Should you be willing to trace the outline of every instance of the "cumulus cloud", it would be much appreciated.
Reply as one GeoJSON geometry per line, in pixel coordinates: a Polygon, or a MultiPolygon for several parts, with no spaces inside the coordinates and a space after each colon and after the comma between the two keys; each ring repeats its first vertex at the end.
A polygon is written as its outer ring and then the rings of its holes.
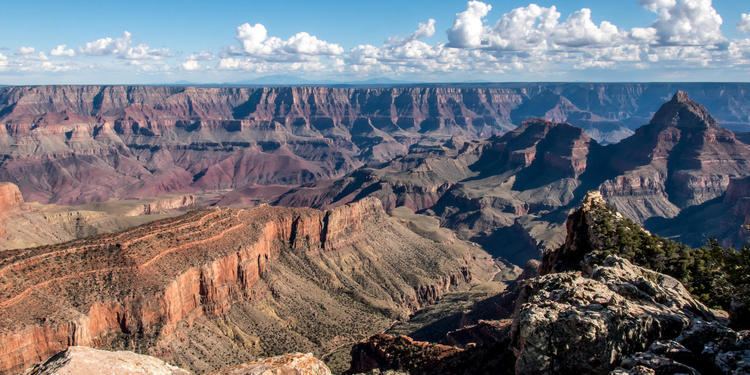
{"type": "Polygon", "coordinates": [[[747,33],[750,33],[750,13],[745,13],[741,14],[741,19],[737,27],[739,31],[747,33]]]}
{"type": "Polygon", "coordinates": [[[718,43],[724,40],[720,29],[723,22],[722,18],[713,7],[712,0],[641,0],[642,4],[649,10],[657,14],[658,18],[653,24],[659,42],[663,45],[701,45],[718,43]]]}
{"type": "Polygon", "coordinates": [[[471,1],[467,6],[467,10],[457,15],[452,28],[448,31],[450,47],[467,48],[487,48],[499,50],[518,51],[557,49],[563,47],[606,46],[622,40],[627,35],[610,22],[604,20],[597,25],[592,18],[591,9],[584,8],[569,15],[566,20],[560,22],[561,15],[555,6],[545,7],[534,4],[516,8],[502,15],[493,27],[489,27],[482,22],[492,7],[479,1],[471,1]]]}
{"type": "Polygon", "coordinates": [[[523,50],[541,48],[547,48],[548,44],[547,40],[549,35],[552,33],[557,25],[560,14],[554,6],[548,8],[539,6],[535,4],[531,4],[527,6],[516,8],[501,16],[494,27],[483,37],[488,40],[487,45],[496,49],[523,50]]]}
{"type": "Polygon", "coordinates": [[[339,55],[345,51],[340,45],[324,41],[306,32],[300,32],[292,36],[286,40],[276,37],[269,37],[266,27],[260,23],[253,25],[245,23],[237,27],[236,34],[236,38],[242,44],[243,52],[248,55],[255,56],[267,56],[275,54],[302,55],[339,55]]]}
{"type": "Polygon", "coordinates": [[[35,48],[33,47],[23,46],[18,49],[18,54],[24,56],[33,54],[35,52],[35,48]]]}
{"type": "Polygon", "coordinates": [[[479,1],[469,1],[466,10],[457,14],[452,26],[448,31],[448,39],[450,47],[465,48],[475,48],[481,46],[484,33],[484,24],[483,20],[491,10],[492,6],[479,1]]]}
{"type": "MultiPolygon", "coordinates": [[[[747,69],[750,65],[750,39],[728,39],[721,33],[722,19],[709,0],[636,0],[655,15],[636,27],[624,29],[607,20],[599,19],[591,9],[585,8],[562,15],[557,7],[532,4],[511,9],[501,14],[493,14],[493,6],[483,1],[471,0],[463,10],[459,9],[441,41],[432,41],[438,26],[435,19],[425,17],[410,34],[391,37],[382,43],[363,43],[347,50],[340,45],[303,31],[284,38],[272,35],[264,24],[243,23],[235,28],[235,43],[217,51],[201,51],[174,57],[169,50],[155,48],[143,43],[135,43],[130,33],[93,40],[73,50],[63,43],[48,51],[50,56],[71,58],[62,60],[68,63],[75,62],[79,56],[108,56],[144,71],[163,72],[219,69],[268,74],[287,72],[315,72],[359,74],[397,74],[430,75],[442,80],[446,73],[466,72],[470,74],[496,76],[509,72],[540,73],[540,77],[549,77],[550,72],[560,72],[559,79],[564,79],[568,71],[592,69],[645,69],[649,67],[718,67],[747,69]]],[[[0,66],[16,70],[32,69],[48,71],[63,71],[77,66],[61,64],[30,47],[22,47],[9,57],[0,56],[0,66]]],[[[742,14],[737,30],[750,33],[750,14],[742,14]]],[[[106,65],[109,60],[96,59],[106,65]]]]}
{"type": "Polygon", "coordinates": [[[50,51],[50,55],[58,57],[61,56],[71,57],[75,56],[75,51],[71,48],[67,48],[67,45],[63,44],[62,44],[55,47],[50,51]]]}
{"type": "Polygon", "coordinates": [[[123,59],[132,60],[158,60],[170,55],[168,49],[156,49],[142,43],[141,44],[133,45],[131,32],[125,31],[121,37],[117,38],[107,37],[88,42],[78,50],[83,54],[93,56],[102,56],[113,55],[123,59]]]}
{"type": "Polygon", "coordinates": [[[417,30],[408,38],[413,40],[432,37],[436,31],[436,23],[435,19],[430,18],[427,22],[419,23],[417,30]]]}
{"type": "Polygon", "coordinates": [[[591,9],[584,8],[571,14],[567,20],[555,28],[553,34],[553,39],[555,43],[560,45],[574,47],[598,45],[609,45],[616,41],[621,37],[621,33],[615,25],[607,21],[603,21],[597,26],[593,21],[591,15],[591,9]]]}
{"type": "Polygon", "coordinates": [[[199,62],[195,60],[187,60],[182,63],[182,68],[187,71],[193,71],[201,69],[201,66],[199,62]]]}

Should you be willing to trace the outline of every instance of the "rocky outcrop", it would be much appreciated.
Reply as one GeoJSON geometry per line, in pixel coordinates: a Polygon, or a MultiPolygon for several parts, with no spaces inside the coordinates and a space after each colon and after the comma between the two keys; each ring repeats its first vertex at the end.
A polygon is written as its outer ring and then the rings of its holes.
{"type": "Polygon", "coordinates": [[[655,340],[676,337],[698,319],[714,319],[710,310],[694,299],[678,281],[668,276],[638,267],[621,258],[611,256],[601,260],[587,259],[583,264],[584,273],[566,272],[549,274],[532,280],[523,287],[517,305],[518,312],[514,316],[513,343],[517,354],[516,371],[522,374],[543,374],[579,372],[586,373],[606,373],[629,354],[644,350],[655,340]]]}
{"type": "Polygon", "coordinates": [[[354,346],[352,370],[367,371],[374,368],[404,370],[414,373],[464,373],[569,374],[621,374],[702,373],[737,374],[746,372],[750,344],[747,331],[735,331],[727,327],[725,318],[699,301],[675,278],[637,265],[625,258],[627,248],[636,242],[627,242],[638,235],[652,236],[611,209],[599,192],[586,194],[581,207],[568,218],[568,238],[560,248],[546,255],[539,266],[540,275],[519,281],[506,292],[474,307],[494,314],[494,321],[486,320],[446,334],[448,346],[380,335],[354,346]],[[509,300],[513,301],[514,308],[491,308],[509,300]],[[622,256],[610,253],[617,248],[624,249],[622,256]]]}
{"type": "Polygon", "coordinates": [[[719,323],[699,320],[695,320],[690,327],[673,340],[659,340],[652,343],[646,351],[634,354],[622,360],[621,367],[613,371],[611,375],[636,374],[681,373],[688,374],[742,374],[750,372],[750,343],[748,331],[736,332],[719,323]]]}
{"type": "MultiPolygon", "coordinates": [[[[72,346],[53,356],[46,361],[27,370],[24,374],[31,375],[68,375],[91,374],[153,375],[190,375],[190,372],[169,364],[157,358],[128,351],[113,351],[99,350],[82,346],[72,346]]],[[[211,373],[213,375],[331,375],[330,369],[321,361],[311,354],[289,353],[280,356],[258,359],[235,366],[227,367],[211,373]]]]}
{"type": "Polygon", "coordinates": [[[19,189],[15,184],[9,183],[0,182],[0,215],[5,215],[19,208],[24,203],[23,197],[19,189]]]}
{"type": "Polygon", "coordinates": [[[359,338],[365,332],[383,329],[394,318],[405,316],[450,290],[468,285],[473,278],[489,278],[495,266],[487,255],[467,244],[442,245],[422,237],[390,218],[376,199],[368,199],[329,211],[277,208],[265,206],[247,210],[219,209],[193,212],[175,219],[162,220],[123,232],[58,245],[0,252],[0,346],[0,373],[13,373],[70,346],[81,345],[103,348],[122,348],[148,353],[192,370],[209,371],[224,365],[248,361],[252,356],[282,354],[290,347],[313,351],[333,350],[343,340],[359,338]]]}
{"type": "Polygon", "coordinates": [[[211,375],[331,375],[330,369],[321,361],[309,353],[305,354],[299,353],[293,353],[280,356],[256,360],[237,366],[216,371],[211,375]]]}
{"type": "Polygon", "coordinates": [[[150,202],[144,204],[129,211],[124,215],[129,216],[136,216],[157,214],[180,209],[187,209],[196,207],[197,201],[196,197],[193,195],[182,195],[180,196],[163,198],[150,202]]]}
{"type": "Polygon", "coordinates": [[[80,346],[71,346],[66,350],[53,356],[43,363],[35,366],[25,373],[29,375],[53,375],[103,374],[140,375],[189,375],[190,372],[168,364],[161,360],[156,358],[127,351],[113,351],[97,350],[92,348],[80,346]]]}

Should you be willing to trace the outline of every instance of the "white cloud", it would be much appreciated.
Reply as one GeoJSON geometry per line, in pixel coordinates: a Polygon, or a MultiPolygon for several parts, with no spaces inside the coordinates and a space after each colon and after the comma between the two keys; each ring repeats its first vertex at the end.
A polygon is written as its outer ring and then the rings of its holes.
{"type": "Polygon", "coordinates": [[[323,55],[329,55],[331,56],[343,54],[344,50],[340,45],[324,41],[306,32],[300,32],[285,40],[275,37],[269,37],[266,27],[260,23],[253,25],[245,23],[237,27],[236,34],[236,38],[242,45],[243,52],[248,55],[259,57],[282,54],[291,55],[308,55],[312,56],[323,55]]]}
{"type": "Polygon", "coordinates": [[[81,53],[92,56],[100,56],[113,55],[123,59],[132,60],[158,60],[170,55],[168,49],[158,49],[152,48],[146,44],[141,43],[133,46],[132,39],[132,34],[126,30],[121,37],[117,38],[105,37],[89,42],[79,49],[81,53]]]}
{"type": "Polygon", "coordinates": [[[659,42],[663,45],[700,45],[720,43],[724,40],[720,28],[723,22],[721,17],[712,5],[712,0],[641,0],[642,4],[651,11],[657,14],[658,18],[653,24],[659,42]]]}
{"type": "Polygon", "coordinates": [[[249,23],[245,23],[237,27],[236,34],[236,38],[242,43],[244,51],[249,54],[262,54],[260,55],[270,54],[273,49],[270,44],[266,42],[268,38],[268,34],[265,26],[259,23],[251,26],[249,23]]]}
{"type": "Polygon", "coordinates": [[[481,46],[484,32],[484,25],[483,20],[493,7],[480,1],[469,1],[466,10],[457,14],[453,24],[450,30],[448,30],[448,39],[450,47],[465,48],[475,48],[481,46]]]}
{"type": "Polygon", "coordinates": [[[747,33],[750,33],[750,13],[745,13],[741,14],[741,19],[737,27],[739,31],[747,33]]]}
{"type": "Polygon", "coordinates": [[[35,48],[33,47],[23,46],[18,49],[18,54],[20,55],[24,55],[24,56],[33,54],[35,52],[35,48]]]}
{"type": "Polygon", "coordinates": [[[652,27],[641,28],[637,27],[631,29],[629,36],[633,40],[637,43],[642,43],[651,44],[657,42],[657,30],[652,27]]]}
{"type": "Polygon", "coordinates": [[[201,66],[198,61],[197,61],[193,59],[185,60],[182,64],[182,68],[187,71],[193,71],[201,69],[201,66]]]}
{"type": "Polygon", "coordinates": [[[530,4],[529,6],[516,8],[501,16],[494,27],[483,37],[488,39],[488,45],[492,48],[498,49],[519,50],[537,49],[539,48],[546,49],[548,46],[547,38],[553,31],[558,24],[560,14],[554,6],[548,8],[539,6],[535,4],[530,4]]]}
{"type": "Polygon", "coordinates": [[[72,48],[67,48],[67,45],[63,44],[62,44],[55,47],[50,51],[50,55],[58,57],[61,56],[71,57],[75,56],[75,52],[72,48]]]}
{"type": "Polygon", "coordinates": [[[8,59],[4,54],[0,53],[0,70],[4,69],[8,64],[8,59]]]}
{"type": "Polygon", "coordinates": [[[252,64],[248,60],[244,60],[237,58],[233,58],[229,57],[227,58],[223,58],[219,60],[218,68],[222,70],[251,70],[252,64]]]}
{"type": "Polygon", "coordinates": [[[591,9],[584,8],[575,12],[563,23],[556,28],[553,34],[554,42],[560,45],[572,47],[590,46],[597,45],[610,45],[621,37],[620,32],[616,26],[607,21],[603,21],[597,26],[593,21],[591,17],[591,9]]]}
{"type": "Polygon", "coordinates": [[[309,34],[305,32],[301,32],[290,37],[287,41],[283,43],[284,50],[290,53],[296,54],[317,55],[339,55],[344,52],[343,48],[337,44],[329,43],[309,34]]]}
{"type": "Polygon", "coordinates": [[[543,7],[534,4],[516,8],[502,15],[493,27],[487,27],[483,22],[492,6],[475,1],[469,3],[466,11],[458,14],[452,28],[449,32],[449,47],[476,48],[480,47],[498,50],[519,51],[558,49],[565,47],[606,46],[619,41],[625,37],[627,33],[621,32],[612,22],[604,21],[597,25],[593,20],[591,9],[584,8],[571,14],[564,22],[559,22],[561,15],[555,6],[543,7]]]}
{"type": "Polygon", "coordinates": [[[189,55],[188,60],[202,61],[206,61],[214,59],[214,54],[210,52],[206,51],[203,51],[195,53],[189,55]]]}
{"type": "Polygon", "coordinates": [[[419,39],[432,37],[436,32],[436,21],[431,18],[427,22],[419,23],[417,30],[410,36],[410,39],[419,39]]]}

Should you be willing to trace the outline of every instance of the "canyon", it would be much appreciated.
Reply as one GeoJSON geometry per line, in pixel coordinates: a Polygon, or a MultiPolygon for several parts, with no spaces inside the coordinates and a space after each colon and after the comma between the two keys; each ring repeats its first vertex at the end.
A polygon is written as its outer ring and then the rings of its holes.
{"type": "MultiPolygon", "coordinates": [[[[412,374],[464,374],[483,373],[506,374],[547,374],[570,373],[601,374],[735,374],[748,372],[750,356],[749,330],[732,329],[724,311],[709,308],[700,301],[676,278],[647,268],[629,259],[623,248],[630,247],[633,234],[667,245],[668,241],[650,234],[607,204],[600,192],[592,191],[583,198],[580,206],[568,217],[566,240],[560,247],[546,253],[536,267],[523,274],[513,286],[504,292],[474,305],[469,312],[463,314],[463,326],[456,329],[443,330],[442,335],[431,341],[419,341],[404,335],[378,334],[357,344],[352,350],[351,374],[372,371],[400,371],[412,374]]],[[[742,317],[734,316],[732,322],[742,325],[742,317]]]]}
{"type": "Polygon", "coordinates": [[[324,354],[387,327],[392,322],[438,300],[444,294],[490,278],[499,270],[492,258],[477,247],[456,239],[441,242],[419,235],[386,213],[378,200],[371,198],[327,211],[262,206],[250,209],[219,208],[194,211],[176,218],[163,219],[115,234],[97,236],[61,244],[0,252],[0,373],[17,372],[71,346],[81,345],[107,349],[126,349],[155,356],[187,370],[205,372],[252,360],[257,356],[285,354],[290,348],[324,354]]]}
{"type": "Polygon", "coordinates": [[[713,237],[723,246],[742,247],[750,238],[750,85],[725,83],[522,83],[481,84],[261,87],[120,86],[0,86],[0,348],[0,374],[18,373],[33,367],[39,374],[112,362],[143,364],[165,373],[306,373],[405,371],[412,373],[657,373],[671,369],[709,373],[745,369],[748,334],[741,321],[747,301],[725,296],[721,305],[707,303],[707,295],[726,291],[705,281],[709,293],[673,272],[712,263],[697,248],[713,237]],[[638,257],[632,253],[694,249],[697,258],[685,256],[683,268],[649,264],[641,258],[672,261],[682,252],[638,257]]]}
{"type": "Polygon", "coordinates": [[[0,180],[16,183],[27,200],[45,203],[77,204],[123,198],[141,198],[175,192],[186,193],[226,189],[242,191],[246,186],[292,186],[340,177],[363,165],[383,162],[405,155],[416,142],[440,143],[453,136],[473,140],[505,133],[529,117],[543,117],[555,122],[569,122],[608,144],[626,137],[642,124],[678,89],[688,90],[695,99],[705,104],[723,125],[737,131],[750,130],[750,111],[746,84],[574,84],[539,84],[478,84],[339,87],[334,86],[262,87],[111,86],[24,86],[0,88],[0,180]]]}
{"type": "MultiPolygon", "coordinates": [[[[537,119],[526,120],[521,126],[502,135],[479,141],[451,139],[441,144],[412,147],[409,154],[375,166],[365,166],[340,179],[301,186],[281,195],[275,203],[282,205],[328,207],[350,202],[370,196],[378,197],[389,209],[402,206],[439,218],[442,225],[455,231],[460,237],[482,244],[490,253],[519,265],[561,245],[565,235],[564,222],[570,210],[578,204],[586,192],[593,189],[601,191],[606,200],[626,216],[656,230],[655,225],[671,228],[671,235],[685,235],[685,240],[696,246],[696,239],[707,240],[711,230],[741,232],[743,223],[725,221],[721,229],[700,229],[690,241],[690,232],[697,227],[677,223],[680,214],[714,202],[726,194],[732,180],[750,176],[750,147],[738,139],[734,133],[720,126],[706,108],[680,90],[658,109],[649,123],[637,129],[634,134],[615,144],[601,145],[586,134],[584,130],[569,124],[537,119]],[[504,238],[515,238],[511,244],[504,238]]],[[[734,202],[746,196],[747,190],[736,188],[729,192],[734,202]]],[[[743,246],[743,236],[725,237],[728,245],[743,246]]],[[[734,212],[738,216],[748,213],[739,205],[734,212]]]]}

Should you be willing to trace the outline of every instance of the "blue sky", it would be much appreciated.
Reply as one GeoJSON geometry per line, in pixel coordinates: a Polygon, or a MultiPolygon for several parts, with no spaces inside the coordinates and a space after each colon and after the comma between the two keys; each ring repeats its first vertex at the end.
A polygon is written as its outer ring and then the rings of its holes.
{"type": "Polygon", "coordinates": [[[327,1],[102,1],[29,1],[5,3],[0,18],[0,84],[95,83],[164,83],[182,81],[202,83],[237,82],[270,75],[286,75],[312,80],[335,80],[352,81],[381,77],[407,81],[590,81],[688,81],[747,81],[750,73],[750,1],[726,0],[511,1],[327,1]]]}

